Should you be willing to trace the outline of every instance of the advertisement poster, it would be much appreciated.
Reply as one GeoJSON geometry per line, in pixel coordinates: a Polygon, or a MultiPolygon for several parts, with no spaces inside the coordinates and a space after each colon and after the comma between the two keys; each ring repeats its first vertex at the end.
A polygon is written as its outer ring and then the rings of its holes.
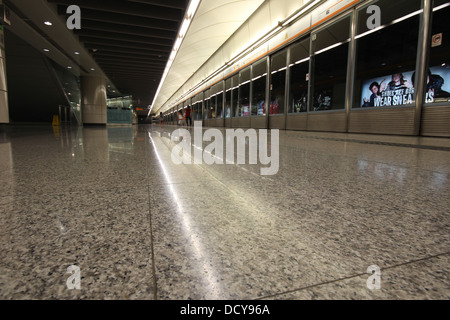
{"type": "Polygon", "coordinates": [[[363,83],[361,107],[384,107],[399,106],[413,104],[415,99],[414,92],[414,84],[412,79],[415,72],[409,72],[405,73],[400,73],[368,80],[363,83]]]}
{"type": "Polygon", "coordinates": [[[314,110],[315,111],[331,110],[332,108],[332,98],[333,94],[332,93],[332,89],[324,89],[320,91],[315,93],[313,102],[314,110]]]}
{"type": "MultiPolygon", "coordinates": [[[[409,105],[415,103],[415,94],[414,85],[415,71],[410,72],[394,74],[390,76],[381,77],[363,81],[361,107],[388,107],[409,105]]],[[[427,82],[426,103],[447,102],[450,100],[450,68],[444,64],[443,66],[433,67],[428,70],[427,82]]]]}
{"type": "Polygon", "coordinates": [[[450,66],[445,65],[430,68],[427,79],[427,90],[426,103],[435,103],[450,102],[450,66]]]}

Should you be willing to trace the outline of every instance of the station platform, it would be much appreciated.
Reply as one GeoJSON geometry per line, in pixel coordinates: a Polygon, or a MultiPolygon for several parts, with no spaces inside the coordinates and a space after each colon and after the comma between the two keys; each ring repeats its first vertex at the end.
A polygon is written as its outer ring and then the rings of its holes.
{"type": "Polygon", "coordinates": [[[172,157],[174,143],[172,136],[178,127],[150,125],[123,127],[57,127],[33,126],[0,128],[0,299],[84,299],[205,300],[348,300],[427,299],[446,300],[450,298],[449,264],[450,250],[450,139],[313,132],[279,131],[279,145],[271,144],[270,150],[279,149],[279,168],[275,175],[261,175],[262,164],[175,164],[172,157]],[[78,266],[81,272],[81,290],[70,290],[67,285],[69,266],[78,266]]]}

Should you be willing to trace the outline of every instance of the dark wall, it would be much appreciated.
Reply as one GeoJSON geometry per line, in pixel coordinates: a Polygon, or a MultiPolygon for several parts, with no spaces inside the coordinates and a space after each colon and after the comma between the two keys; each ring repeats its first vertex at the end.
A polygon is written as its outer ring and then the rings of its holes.
{"type": "Polygon", "coordinates": [[[11,122],[46,122],[51,123],[53,119],[53,115],[58,115],[58,105],[69,105],[59,86],[57,81],[51,69],[51,65],[43,52],[38,51],[8,30],[5,30],[6,67],[9,103],[9,109],[11,122]]]}

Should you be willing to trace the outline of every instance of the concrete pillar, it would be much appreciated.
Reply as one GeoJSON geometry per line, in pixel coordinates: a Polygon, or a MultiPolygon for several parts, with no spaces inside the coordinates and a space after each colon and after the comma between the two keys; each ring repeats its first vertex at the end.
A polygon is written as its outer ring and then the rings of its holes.
{"type": "Polygon", "coordinates": [[[107,105],[106,82],[105,78],[99,77],[92,77],[82,77],[81,80],[82,102],[82,118],[84,124],[98,124],[107,125],[107,105]]]}
{"type": "MultiPolygon", "coordinates": [[[[9,112],[8,97],[7,86],[5,54],[4,31],[4,27],[0,22],[0,81],[0,123],[9,123],[9,112]]],[[[2,2],[0,0],[0,5],[2,2]]],[[[2,11],[0,14],[3,14],[2,11]]]]}

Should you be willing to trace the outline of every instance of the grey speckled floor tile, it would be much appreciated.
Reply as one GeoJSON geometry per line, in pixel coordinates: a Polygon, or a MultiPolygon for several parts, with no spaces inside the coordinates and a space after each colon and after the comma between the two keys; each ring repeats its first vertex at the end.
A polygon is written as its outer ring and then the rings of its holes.
{"type": "Polygon", "coordinates": [[[439,256],[412,262],[386,269],[381,269],[379,288],[369,288],[367,284],[371,276],[370,274],[360,275],[346,279],[333,281],[329,283],[319,284],[280,295],[269,297],[265,299],[286,300],[446,300],[450,299],[449,271],[449,254],[444,254],[439,256]]]}
{"type": "Polygon", "coordinates": [[[154,228],[154,242],[156,273],[159,299],[251,299],[277,292],[282,292],[289,289],[293,283],[309,283],[328,280],[330,275],[335,273],[346,264],[345,261],[327,261],[321,246],[311,245],[292,224],[283,222],[279,215],[266,209],[264,205],[245,200],[243,195],[230,192],[223,184],[184,184],[168,186],[151,194],[152,220],[154,228]],[[211,198],[222,200],[212,202],[211,198]]]}
{"type": "Polygon", "coordinates": [[[170,157],[175,143],[170,139],[175,127],[134,126],[126,128],[71,128],[31,127],[9,128],[0,135],[0,299],[320,299],[449,299],[450,197],[450,144],[450,140],[321,133],[280,132],[279,152],[279,172],[272,176],[261,176],[262,165],[175,165],[170,157]],[[382,290],[373,292],[367,289],[367,267],[378,264],[382,272],[382,290]],[[81,291],[66,290],[67,268],[72,265],[81,267],[81,291]]]}
{"type": "MultiPolygon", "coordinates": [[[[182,167],[176,180],[154,191],[151,196],[152,218],[155,224],[155,248],[159,299],[183,298],[235,298],[240,299],[255,298],[300,287],[361,274],[370,265],[377,264],[384,268],[416,259],[422,259],[448,251],[450,228],[447,212],[450,205],[447,195],[449,191],[446,157],[448,153],[442,151],[396,148],[391,146],[349,143],[340,141],[300,140],[287,137],[280,142],[280,170],[276,176],[262,177],[258,174],[261,166],[242,165],[238,166],[200,165],[205,172],[203,182],[195,167],[182,167]],[[242,262],[252,269],[251,274],[241,269],[242,262]],[[422,160],[433,156],[435,165],[422,160]],[[260,224],[246,217],[259,217],[260,224]]],[[[159,143],[159,135],[154,139],[156,151],[168,158],[171,142],[159,143]]],[[[164,161],[165,174],[168,178],[176,175],[170,161],[164,161]]]]}
{"type": "Polygon", "coordinates": [[[155,228],[155,247],[159,298],[163,299],[212,298],[251,299],[317,283],[361,274],[368,266],[376,264],[383,268],[415,259],[420,259],[448,251],[449,226],[441,223],[446,215],[424,215],[398,210],[387,210],[379,212],[370,210],[357,210],[343,205],[331,207],[319,197],[308,197],[295,190],[284,188],[284,198],[280,197],[274,202],[271,197],[271,191],[281,187],[275,184],[269,185],[252,181],[230,181],[213,183],[172,185],[151,194],[152,217],[155,228]],[[201,285],[199,269],[209,274],[213,272],[221,275],[220,279],[213,278],[220,288],[241,288],[227,291],[213,290],[210,283],[201,285]],[[195,261],[206,268],[193,265],[187,261],[195,261]],[[250,268],[250,273],[241,269],[242,265],[250,268]]]}
{"type": "Polygon", "coordinates": [[[0,228],[1,232],[0,253],[0,298],[5,299],[154,299],[153,287],[149,211],[147,190],[127,190],[105,191],[101,193],[78,192],[54,195],[16,197],[0,209],[0,228]],[[71,291],[67,289],[66,282],[69,276],[66,272],[70,265],[75,265],[81,268],[81,291],[71,291]]]}

